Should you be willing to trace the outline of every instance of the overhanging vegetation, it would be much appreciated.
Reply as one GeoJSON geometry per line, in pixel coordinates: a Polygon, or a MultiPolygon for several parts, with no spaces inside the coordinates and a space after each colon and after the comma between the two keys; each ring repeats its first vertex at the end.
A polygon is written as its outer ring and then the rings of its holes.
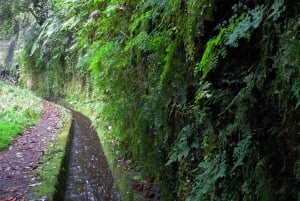
{"type": "Polygon", "coordinates": [[[89,99],[90,104],[101,102],[101,107],[95,109],[104,125],[111,125],[110,133],[116,153],[123,158],[132,158],[135,164],[142,172],[145,179],[160,182],[163,200],[299,200],[300,195],[299,166],[300,139],[299,135],[300,73],[300,34],[299,2],[279,0],[269,1],[264,0],[258,1],[178,0],[171,1],[161,0],[146,1],[134,0],[127,1],[117,0],[73,1],[58,0],[49,2],[49,17],[40,25],[31,26],[27,31],[24,47],[20,55],[23,85],[45,96],[66,95],[84,100],[89,99]]]}

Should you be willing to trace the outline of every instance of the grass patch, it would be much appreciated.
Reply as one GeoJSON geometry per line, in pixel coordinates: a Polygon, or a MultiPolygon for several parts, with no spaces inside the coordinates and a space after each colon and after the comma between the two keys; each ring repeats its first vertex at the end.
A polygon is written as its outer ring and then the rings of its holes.
{"type": "Polygon", "coordinates": [[[42,100],[34,95],[33,93],[27,90],[24,90],[7,83],[0,82],[0,140],[0,151],[8,147],[13,139],[24,130],[29,127],[37,123],[44,111],[42,100]]]}
{"type": "Polygon", "coordinates": [[[13,123],[2,121],[0,121],[0,134],[1,132],[0,141],[0,150],[2,150],[8,146],[12,140],[16,137],[18,133],[20,133],[22,129],[21,126],[19,126],[13,123]]]}
{"type": "Polygon", "coordinates": [[[61,122],[61,128],[55,140],[51,142],[49,142],[46,148],[45,154],[43,158],[43,164],[40,169],[38,173],[40,185],[36,186],[31,190],[34,192],[34,199],[37,199],[43,196],[48,196],[49,200],[53,200],[53,196],[55,195],[56,191],[56,187],[59,181],[60,172],[63,167],[63,162],[66,152],[66,148],[69,136],[71,126],[72,118],[70,113],[64,109],[62,109],[63,115],[61,122]]]}

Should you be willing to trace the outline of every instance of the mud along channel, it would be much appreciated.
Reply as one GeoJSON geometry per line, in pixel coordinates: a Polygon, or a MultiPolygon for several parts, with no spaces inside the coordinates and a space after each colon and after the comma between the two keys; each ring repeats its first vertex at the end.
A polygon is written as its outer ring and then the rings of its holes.
{"type": "Polygon", "coordinates": [[[120,201],[120,197],[114,185],[113,177],[99,140],[97,133],[93,127],[90,120],[88,118],[77,112],[73,112],[73,121],[71,130],[69,154],[66,158],[66,168],[65,179],[61,184],[64,190],[59,196],[59,200],[70,201],[120,201]]]}

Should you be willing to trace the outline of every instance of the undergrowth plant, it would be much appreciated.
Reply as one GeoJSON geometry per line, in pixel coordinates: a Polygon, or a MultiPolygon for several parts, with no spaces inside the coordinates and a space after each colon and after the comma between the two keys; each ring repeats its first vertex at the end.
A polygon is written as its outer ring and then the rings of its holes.
{"type": "Polygon", "coordinates": [[[43,112],[43,105],[41,99],[35,97],[32,93],[25,90],[20,89],[16,87],[6,83],[0,82],[0,95],[1,99],[0,108],[0,150],[5,149],[17,135],[21,134],[22,131],[30,126],[36,124],[39,118],[43,112]]]}

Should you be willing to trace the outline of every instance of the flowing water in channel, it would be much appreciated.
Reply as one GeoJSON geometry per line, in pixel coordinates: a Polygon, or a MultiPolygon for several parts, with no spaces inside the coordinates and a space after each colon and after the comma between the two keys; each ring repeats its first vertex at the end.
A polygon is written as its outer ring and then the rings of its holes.
{"type": "Polygon", "coordinates": [[[98,136],[89,119],[77,112],[73,112],[73,117],[74,121],[72,125],[69,156],[65,185],[65,192],[63,198],[64,201],[120,201],[120,197],[114,185],[113,177],[99,140],[98,136]]]}

